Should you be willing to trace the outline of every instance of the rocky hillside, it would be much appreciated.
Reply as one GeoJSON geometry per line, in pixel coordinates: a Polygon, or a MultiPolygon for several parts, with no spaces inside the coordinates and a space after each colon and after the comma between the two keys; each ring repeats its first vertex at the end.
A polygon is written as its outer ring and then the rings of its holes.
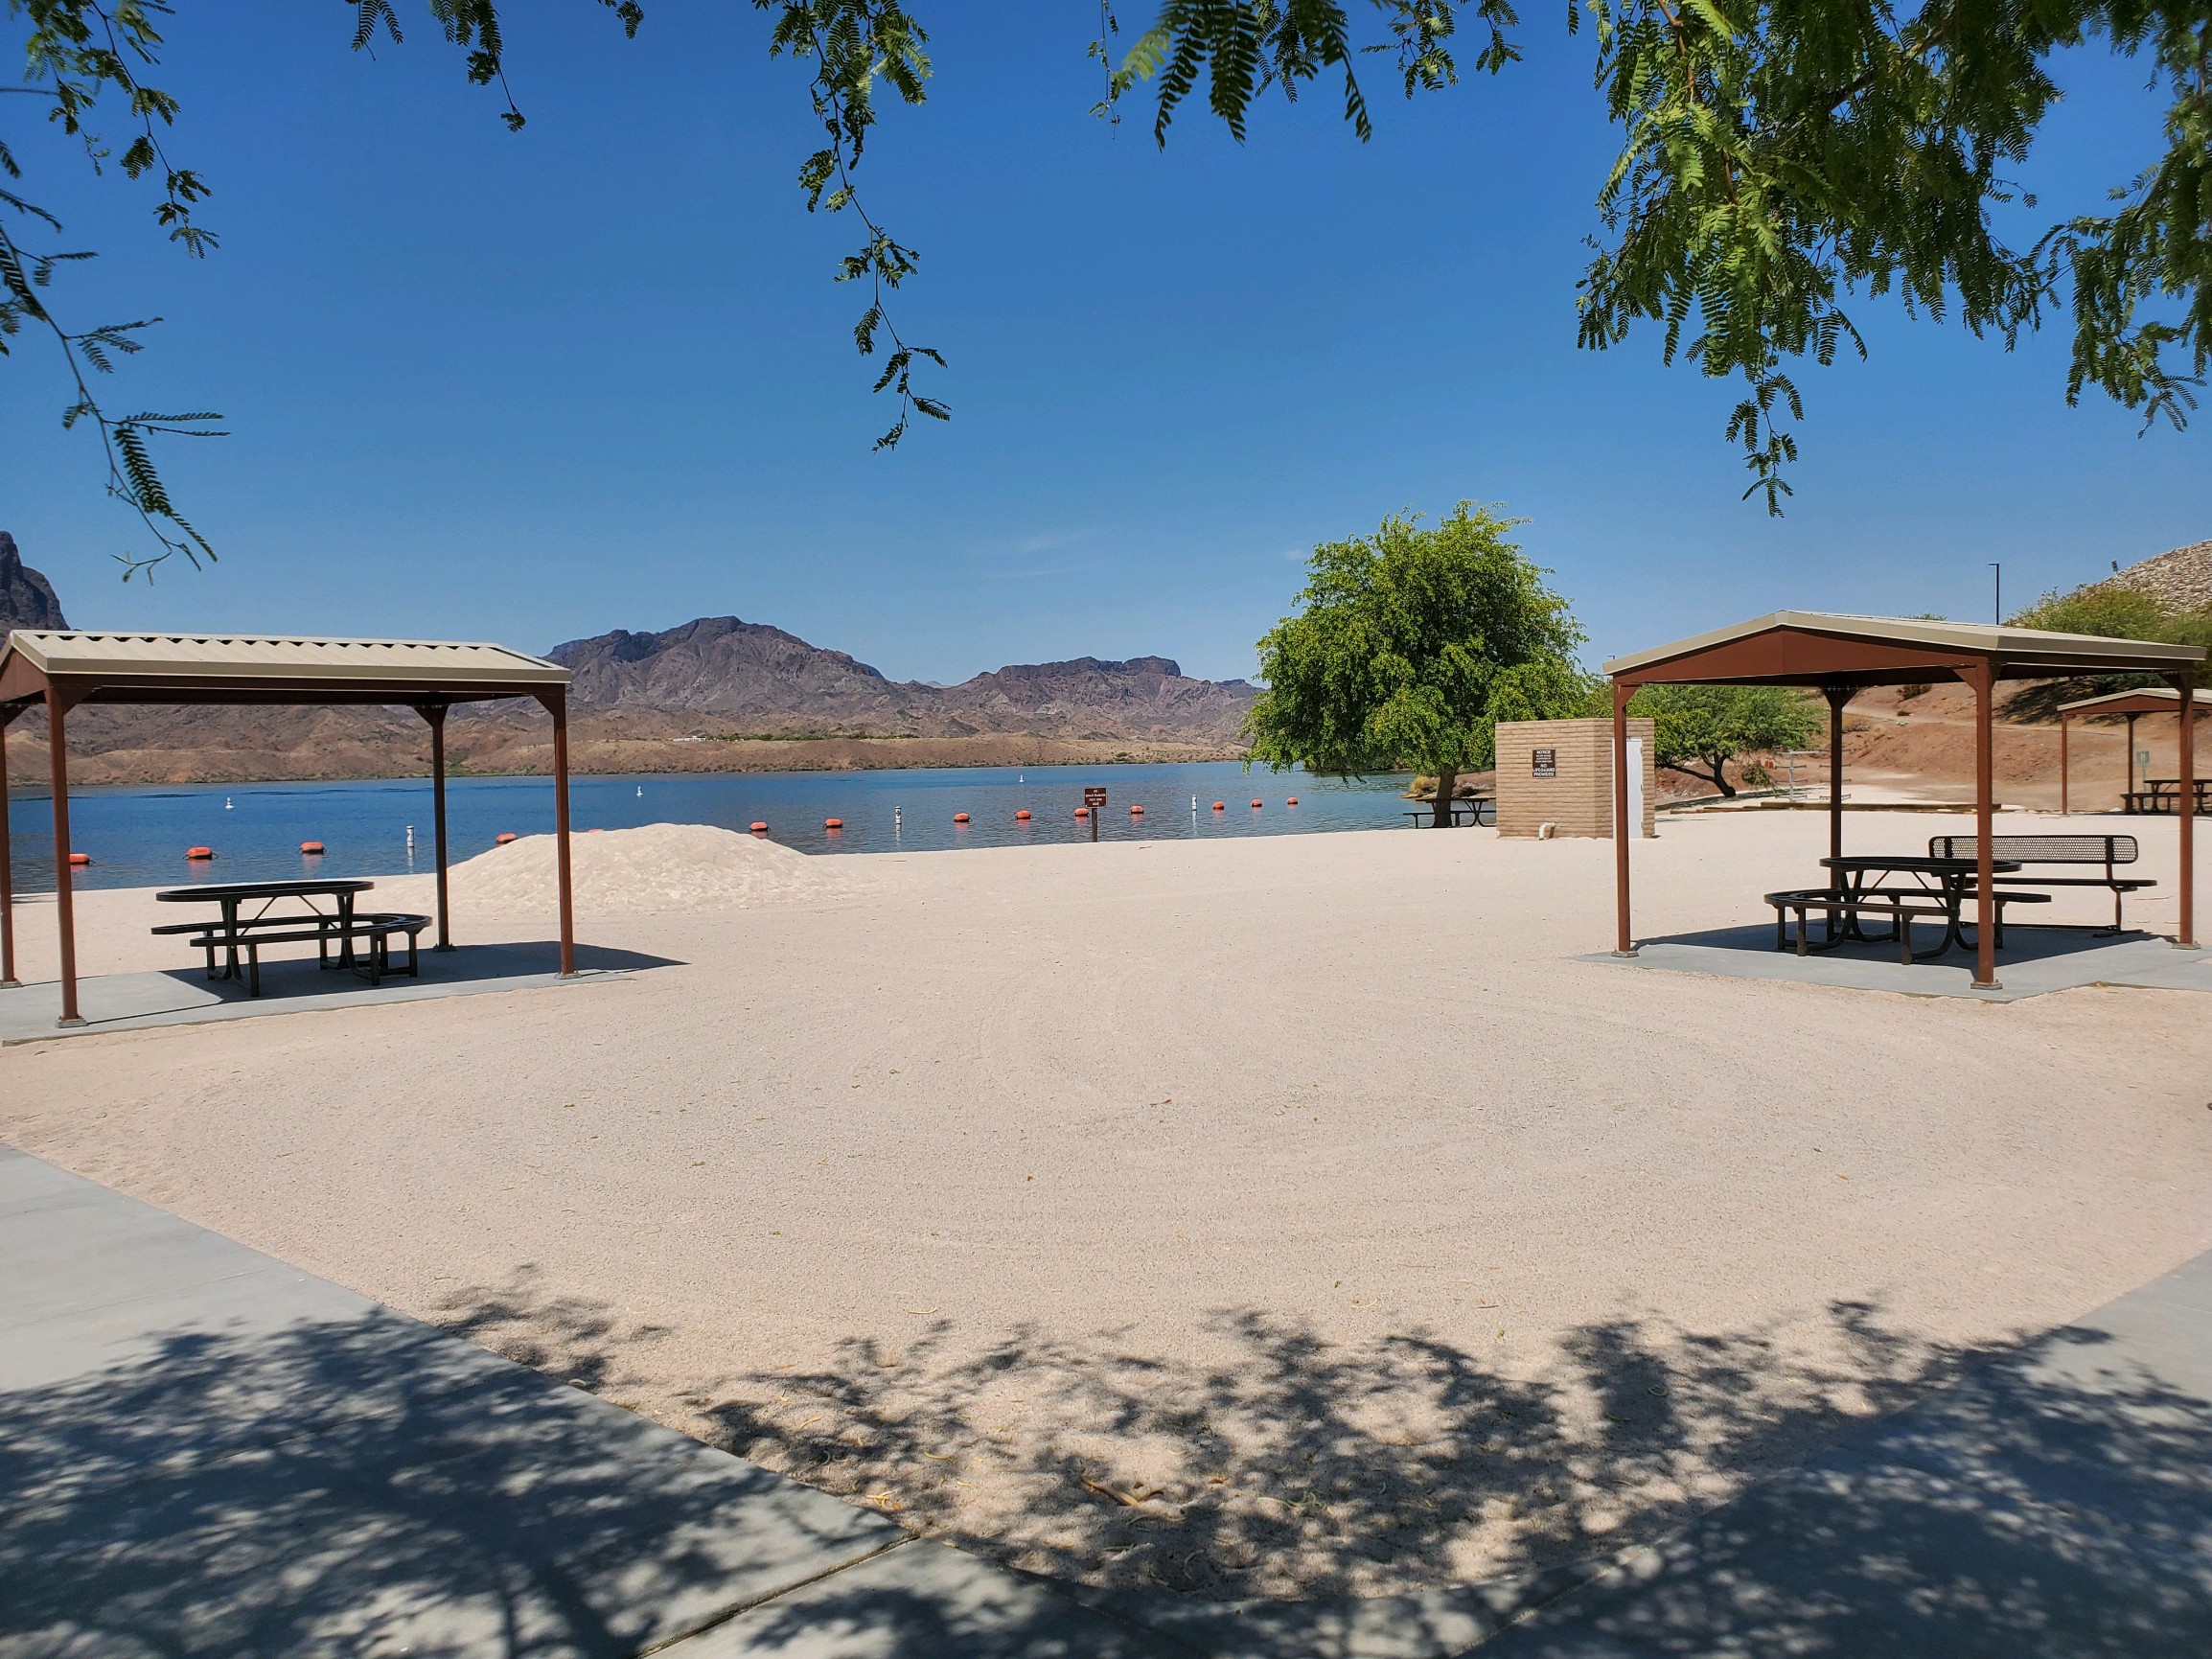
{"type": "Polygon", "coordinates": [[[57,630],[68,627],[54,588],[41,573],[25,565],[12,534],[0,530],[0,635],[13,629],[57,630]]]}
{"type": "Polygon", "coordinates": [[[2212,540],[2184,546],[2127,567],[2100,586],[2130,588],[2148,594],[2175,612],[2189,612],[2212,608],[2212,540]]]}
{"type": "Polygon", "coordinates": [[[697,735],[726,737],[850,736],[933,738],[1007,735],[1234,744],[1257,690],[1242,680],[1217,682],[1185,677],[1174,660],[1154,656],[1115,662],[1089,657],[1061,662],[1006,666],[950,687],[893,681],[844,653],[818,649],[781,629],[724,617],[701,619],[657,634],[621,632],[558,645],[550,655],[575,673],[571,702],[579,709],[696,717],[697,735]]]}

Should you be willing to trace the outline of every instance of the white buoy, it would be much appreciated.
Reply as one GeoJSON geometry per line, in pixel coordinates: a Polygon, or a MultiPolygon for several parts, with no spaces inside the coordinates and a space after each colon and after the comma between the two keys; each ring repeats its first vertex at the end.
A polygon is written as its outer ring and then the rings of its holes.
{"type": "Polygon", "coordinates": [[[233,810],[233,803],[231,798],[226,795],[225,804],[225,810],[233,810]]]}
{"type": "Polygon", "coordinates": [[[637,786],[636,793],[637,797],[642,797],[642,788],[641,784],[637,786]]]}

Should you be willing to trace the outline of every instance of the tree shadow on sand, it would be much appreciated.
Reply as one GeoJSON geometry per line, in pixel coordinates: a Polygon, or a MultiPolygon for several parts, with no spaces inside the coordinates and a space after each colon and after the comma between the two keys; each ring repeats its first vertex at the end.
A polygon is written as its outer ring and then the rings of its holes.
{"type": "Polygon", "coordinates": [[[623,1365],[625,1335],[605,1308],[547,1299],[524,1281],[463,1299],[448,1325],[502,1352],[629,1395],[713,1444],[892,1515],[915,1532],[1064,1583],[1212,1601],[1390,1595],[1556,1568],[1664,1533],[1763,1474],[1793,1465],[1955,1374],[1985,1350],[1930,1345],[1888,1329],[1869,1303],[1832,1306],[1819,1362],[1768,1333],[1697,1334],[1624,1318],[1578,1326],[1533,1376],[1422,1331],[1359,1344],[1327,1342],[1301,1323],[1248,1310],[1218,1315],[1210,1333],[1219,1358],[1201,1366],[1136,1352],[1109,1336],[1081,1341],[1019,1327],[979,1350],[941,1319],[897,1349],[855,1338],[820,1370],[752,1372],[658,1394],[623,1365]]]}

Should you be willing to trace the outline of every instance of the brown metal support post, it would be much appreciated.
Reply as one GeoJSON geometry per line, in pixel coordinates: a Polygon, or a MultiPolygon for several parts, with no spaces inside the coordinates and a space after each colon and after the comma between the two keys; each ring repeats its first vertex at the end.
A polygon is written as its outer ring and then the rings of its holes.
{"type": "Polygon", "coordinates": [[[1843,855],[1842,802],[1844,776],[1844,709],[1855,693],[1855,688],[1845,685],[1822,687],[1831,711],[1830,729],[1830,856],[1839,858],[1843,855]]]}
{"type": "Polygon", "coordinates": [[[554,764],[556,790],[557,865],[560,922],[560,972],[563,977],[574,976],[573,922],[568,781],[567,729],[565,693],[554,693],[547,703],[554,722],[554,764]]]}
{"type": "Polygon", "coordinates": [[[2177,945],[2185,949],[2197,949],[2194,933],[2194,834],[2195,807],[2194,674],[2187,673],[2175,677],[2180,699],[2178,713],[2178,863],[2177,890],[2179,920],[2177,945]]]}
{"type": "Polygon", "coordinates": [[[2061,805],[2062,816],[2069,816],[2068,772],[2069,759],[2068,741],[2068,729],[2070,715],[2062,709],[2061,721],[2062,795],[2061,805]]]}
{"type": "Polygon", "coordinates": [[[1993,697],[1997,666],[1993,659],[1975,668],[1962,671],[1975,693],[1976,953],[1974,988],[2000,988],[1994,970],[1993,814],[1993,697]]]}
{"type": "Polygon", "coordinates": [[[0,710],[0,988],[13,988],[19,983],[16,974],[12,914],[12,844],[9,818],[9,799],[5,747],[6,731],[18,710],[11,707],[0,710]]]}
{"type": "Polygon", "coordinates": [[[2126,716],[2126,794],[2123,798],[2123,810],[2132,812],[2134,802],[2130,798],[2135,792],[2134,757],[2135,753],[2134,736],[2136,714],[2131,713],[2126,716]]]}
{"type": "Polygon", "coordinates": [[[61,1012],[58,1024],[66,1026],[83,1024],[78,1003],[67,793],[65,703],[50,685],[45,695],[48,716],[59,959],[61,1012]]]}
{"type": "Polygon", "coordinates": [[[446,704],[441,703],[424,704],[418,709],[430,727],[433,780],[433,810],[436,871],[435,884],[438,936],[434,951],[450,952],[455,948],[450,941],[448,866],[448,831],[445,748],[446,704]]]}
{"type": "Polygon", "coordinates": [[[1617,919],[1616,955],[1625,956],[1637,954],[1631,932],[1630,835],[1627,822],[1628,797],[1626,709],[1635,688],[1616,682],[1613,687],[1613,837],[1615,843],[1617,919]]]}

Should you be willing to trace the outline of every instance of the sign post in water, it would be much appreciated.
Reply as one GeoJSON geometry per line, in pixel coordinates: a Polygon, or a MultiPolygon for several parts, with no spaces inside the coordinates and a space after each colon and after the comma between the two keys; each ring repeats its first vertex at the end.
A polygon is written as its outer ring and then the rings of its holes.
{"type": "Polygon", "coordinates": [[[1108,792],[1103,786],[1086,786],[1083,793],[1084,803],[1089,815],[1093,841],[1098,840],[1098,823],[1100,815],[1107,803],[1108,792]]]}

